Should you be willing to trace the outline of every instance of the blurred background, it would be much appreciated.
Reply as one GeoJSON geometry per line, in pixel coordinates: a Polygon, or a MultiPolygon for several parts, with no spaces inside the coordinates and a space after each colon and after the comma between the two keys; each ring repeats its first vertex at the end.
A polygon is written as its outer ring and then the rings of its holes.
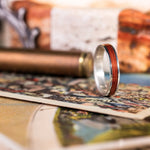
{"type": "MultiPolygon", "coordinates": [[[[126,73],[150,73],[150,12],[149,14],[150,6],[150,0],[145,0],[143,3],[139,0],[121,0],[76,0],[77,1],[69,0],[18,0],[8,0],[8,5],[12,11],[16,11],[22,7],[26,8],[27,12],[25,18],[27,24],[31,29],[37,27],[41,30],[37,40],[36,46],[44,50],[56,50],[69,51],[73,50],[80,51],[88,51],[94,53],[97,45],[105,43],[110,43],[117,49],[119,58],[121,72],[126,73]]],[[[7,47],[23,47],[23,46],[15,30],[6,23],[2,21],[0,25],[1,31],[1,35],[0,37],[1,45],[7,47]]]]}

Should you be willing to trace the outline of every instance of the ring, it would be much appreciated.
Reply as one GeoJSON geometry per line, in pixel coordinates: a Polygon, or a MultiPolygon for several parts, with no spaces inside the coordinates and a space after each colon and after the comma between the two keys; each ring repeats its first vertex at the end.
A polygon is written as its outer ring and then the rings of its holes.
{"type": "Polygon", "coordinates": [[[120,79],[120,74],[119,63],[116,51],[113,47],[113,46],[109,44],[104,44],[106,45],[99,45],[96,49],[96,51],[94,57],[94,76],[96,85],[98,89],[98,90],[102,96],[109,96],[114,95],[118,87],[120,79]]]}

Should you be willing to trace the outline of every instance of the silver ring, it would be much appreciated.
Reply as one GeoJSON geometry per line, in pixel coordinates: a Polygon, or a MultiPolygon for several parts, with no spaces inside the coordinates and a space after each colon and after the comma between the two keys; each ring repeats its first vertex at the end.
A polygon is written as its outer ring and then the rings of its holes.
{"type": "Polygon", "coordinates": [[[118,87],[120,79],[119,61],[118,60],[117,54],[114,48],[110,44],[106,44],[104,45],[99,45],[96,50],[94,58],[94,76],[96,85],[98,89],[98,90],[102,96],[109,96],[113,95],[116,91],[118,87]]]}

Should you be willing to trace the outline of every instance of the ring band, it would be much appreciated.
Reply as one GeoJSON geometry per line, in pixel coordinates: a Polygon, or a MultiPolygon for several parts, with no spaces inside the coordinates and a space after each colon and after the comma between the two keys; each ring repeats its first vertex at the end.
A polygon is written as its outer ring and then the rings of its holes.
{"type": "Polygon", "coordinates": [[[106,44],[104,45],[99,45],[96,50],[94,58],[94,74],[96,85],[99,91],[102,96],[109,96],[114,95],[118,87],[120,78],[119,62],[118,59],[117,54],[114,48],[110,44],[106,44]]]}

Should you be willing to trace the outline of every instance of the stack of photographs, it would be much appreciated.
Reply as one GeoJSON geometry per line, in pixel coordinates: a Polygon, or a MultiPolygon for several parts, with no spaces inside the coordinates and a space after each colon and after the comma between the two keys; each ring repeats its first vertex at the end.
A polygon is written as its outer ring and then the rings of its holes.
{"type": "Polygon", "coordinates": [[[20,149],[26,148],[39,150],[44,147],[44,149],[91,149],[134,149],[144,147],[146,150],[150,145],[149,143],[150,139],[150,121],[149,117],[150,115],[149,111],[150,91],[150,77],[145,74],[121,74],[121,83],[116,94],[111,97],[101,97],[96,88],[94,80],[92,77],[88,79],[69,78],[31,75],[28,74],[0,73],[0,95],[2,96],[0,100],[1,108],[0,110],[2,115],[0,121],[3,125],[0,129],[1,134],[0,139],[4,143],[10,142],[14,144],[9,144],[12,148],[16,146],[20,149]],[[6,127],[4,125],[7,121],[6,127]],[[39,103],[32,103],[37,102],[39,103]],[[51,105],[44,105],[49,104],[51,105]]]}

